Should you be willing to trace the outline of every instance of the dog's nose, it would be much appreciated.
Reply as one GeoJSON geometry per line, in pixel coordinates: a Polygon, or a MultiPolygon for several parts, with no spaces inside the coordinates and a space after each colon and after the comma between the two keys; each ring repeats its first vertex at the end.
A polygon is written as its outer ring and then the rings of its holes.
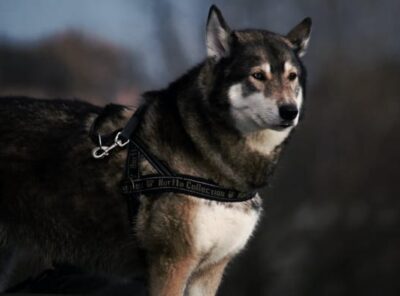
{"type": "Polygon", "coordinates": [[[279,107],[279,113],[281,118],[285,120],[291,120],[295,119],[298,113],[298,110],[296,105],[292,104],[287,104],[279,107]]]}

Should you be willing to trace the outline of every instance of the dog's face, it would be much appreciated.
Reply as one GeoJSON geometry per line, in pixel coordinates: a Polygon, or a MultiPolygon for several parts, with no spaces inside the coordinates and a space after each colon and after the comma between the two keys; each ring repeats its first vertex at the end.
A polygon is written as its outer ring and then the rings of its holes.
{"type": "Polygon", "coordinates": [[[217,7],[211,7],[207,28],[207,43],[208,55],[215,64],[213,71],[215,76],[213,88],[210,100],[221,106],[226,106],[225,110],[226,121],[231,123],[237,130],[243,134],[264,129],[284,130],[297,125],[302,107],[306,73],[300,59],[304,54],[308,43],[311,29],[311,21],[308,17],[285,36],[280,35],[266,31],[256,30],[230,31],[217,7]]]}

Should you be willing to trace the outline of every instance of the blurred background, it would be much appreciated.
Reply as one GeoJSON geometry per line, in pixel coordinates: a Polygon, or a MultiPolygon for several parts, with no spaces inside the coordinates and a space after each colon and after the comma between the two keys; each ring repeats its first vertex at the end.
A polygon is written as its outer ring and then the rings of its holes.
{"type": "MultiPolygon", "coordinates": [[[[218,295],[312,296],[339,295],[400,295],[400,36],[400,0],[331,0],[327,1],[307,0],[215,0],[232,28],[263,28],[285,34],[306,16],[312,17],[314,26],[308,53],[304,59],[309,71],[309,79],[305,118],[292,139],[274,176],[272,185],[263,192],[265,212],[262,221],[247,248],[229,267],[218,295]]],[[[41,97],[58,97],[79,98],[101,105],[110,102],[134,104],[141,91],[163,87],[205,57],[204,31],[210,1],[80,0],[0,0],[0,94],[23,94],[41,97]]]]}

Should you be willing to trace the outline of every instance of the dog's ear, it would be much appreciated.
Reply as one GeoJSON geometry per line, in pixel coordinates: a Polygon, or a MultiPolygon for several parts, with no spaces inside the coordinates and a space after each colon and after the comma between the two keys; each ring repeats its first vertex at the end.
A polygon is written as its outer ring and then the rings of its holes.
{"type": "Polygon", "coordinates": [[[219,9],[213,4],[210,9],[207,23],[206,34],[207,56],[216,58],[218,60],[229,55],[230,49],[230,34],[231,32],[222,15],[219,9]]]}
{"type": "Polygon", "coordinates": [[[307,17],[309,18],[306,18],[289,32],[286,37],[290,42],[293,46],[294,51],[301,57],[306,53],[306,49],[307,49],[310,37],[312,22],[311,18],[307,17]]]}

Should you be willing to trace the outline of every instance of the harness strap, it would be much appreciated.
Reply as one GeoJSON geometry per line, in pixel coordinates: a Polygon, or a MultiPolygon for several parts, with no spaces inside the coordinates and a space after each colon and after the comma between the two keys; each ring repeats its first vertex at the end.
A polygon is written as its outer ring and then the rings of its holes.
{"type": "MultiPolygon", "coordinates": [[[[146,151],[142,144],[138,144],[137,138],[132,138],[130,141],[127,160],[125,179],[122,183],[122,193],[126,194],[141,193],[159,193],[172,192],[188,194],[207,199],[224,202],[241,202],[250,199],[254,196],[255,192],[242,192],[232,189],[221,187],[211,180],[191,176],[182,174],[174,174],[166,166],[162,165],[164,169],[168,169],[168,175],[154,166],[159,174],[153,174],[142,176],[139,169],[140,156],[142,156],[152,164],[157,158],[146,151]]],[[[159,160],[157,164],[162,164],[159,160]]]]}
{"type": "MultiPolygon", "coordinates": [[[[146,194],[165,193],[170,192],[186,194],[209,200],[224,202],[242,202],[251,199],[255,196],[256,192],[241,192],[234,189],[227,188],[220,186],[211,180],[182,174],[176,174],[169,168],[167,164],[160,160],[149,151],[139,138],[135,136],[135,132],[148,105],[143,103],[132,116],[124,128],[114,132],[110,135],[102,136],[98,135],[100,149],[104,151],[101,156],[95,158],[100,158],[108,155],[108,152],[116,146],[123,147],[128,143],[128,149],[127,158],[125,166],[125,176],[121,183],[122,194],[128,195],[128,205],[130,219],[133,223],[139,208],[140,203],[139,198],[140,194],[146,194]],[[140,169],[140,161],[144,157],[157,172],[157,174],[142,175],[140,169]],[[101,142],[105,141],[110,139],[114,139],[114,146],[102,146],[101,142]]],[[[96,119],[90,132],[92,140],[96,138],[94,134],[98,119],[96,119]]]]}
{"type": "Polygon", "coordinates": [[[133,137],[133,134],[130,138],[130,143],[128,147],[128,155],[135,150],[138,150],[139,153],[144,156],[147,161],[151,164],[151,166],[155,168],[160,175],[167,176],[171,176],[175,175],[172,171],[167,165],[152,154],[148,152],[148,149],[146,149],[144,144],[140,141],[138,137],[133,137]]]}
{"type": "Polygon", "coordinates": [[[148,175],[139,179],[131,179],[127,180],[122,183],[122,193],[127,194],[163,193],[172,192],[186,194],[210,200],[222,202],[242,202],[253,198],[255,193],[244,193],[231,189],[224,188],[217,185],[194,179],[193,177],[185,175],[178,175],[170,177],[155,175],[148,175]]]}

